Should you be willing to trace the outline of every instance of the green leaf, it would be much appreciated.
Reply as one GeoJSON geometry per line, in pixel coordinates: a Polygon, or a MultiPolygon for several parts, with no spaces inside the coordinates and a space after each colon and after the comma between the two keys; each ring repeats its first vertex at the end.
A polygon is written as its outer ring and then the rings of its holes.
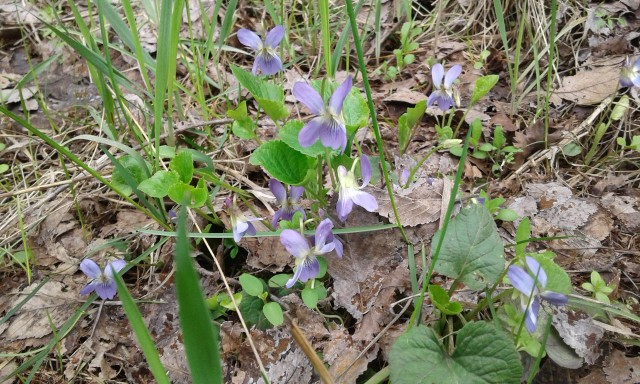
{"type": "Polygon", "coordinates": [[[308,169],[313,168],[315,163],[315,159],[309,157],[293,149],[283,142],[278,140],[273,140],[264,143],[253,152],[250,159],[251,164],[262,166],[267,173],[272,177],[286,184],[293,185],[301,185],[305,180],[308,169]]]}
{"type": "Polygon", "coordinates": [[[493,146],[498,149],[502,148],[505,144],[506,143],[506,139],[504,135],[502,126],[498,124],[494,130],[494,135],[493,146]]]}
{"type": "Polygon", "coordinates": [[[260,106],[271,119],[276,120],[280,120],[289,115],[289,113],[284,103],[284,91],[282,87],[259,77],[255,76],[250,72],[231,64],[231,69],[234,75],[241,85],[247,89],[254,97],[260,106]]]}
{"type": "MultiPolygon", "coordinates": [[[[278,137],[291,148],[306,155],[314,158],[320,155],[325,155],[325,148],[319,140],[316,143],[309,147],[302,147],[299,143],[298,137],[300,132],[304,125],[303,121],[297,120],[289,120],[278,132],[278,137]]],[[[330,152],[337,154],[340,150],[335,150],[329,149],[330,152]]]]}
{"type": "Polygon", "coordinates": [[[180,211],[178,218],[175,261],[176,259],[176,273],[175,277],[176,295],[178,303],[178,312],[183,339],[190,370],[194,383],[222,383],[222,373],[221,362],[218,347],[218,331],[212,323],[201,288],[199,284],[200,279],[193,265],[193,261],[190,255],[191,249],[187,235],[187,209],[183,206],[180,211]]]}
{"type": "Polygon", "coordinates": [[[239,305],[240,310],[248,326],[256,325],[260,329],[264,330],[270,327],[270,322],[266,318],[262,310],[264,304],[263,300],[258,297],[252,296],[245,296],[242,301],[239,305]]]}
{"type": "Polygon", "coordinates": [[[239,278],[239,282],[243,289],[246,293],[252,296],[258,296],[263,293],[264,289],[262,281],[258,278],[244,272],[239,278]]]}
{"type": "Polygon", "coordinates": [[[317,292],[309,287],[305,287],[302,291],[301,293],[301,297],[304,303],[307,307],[311,309],[315,309],[317,306],[318,299],[317,292]]]}
{"type": "Polygon", "coordinates": [[[327,264],[326,259],[322,256],[318,256],[317,258],[319,265],[319,271],[317,277],[316,275],[316,279],[320,279],[324,277],[326,275],[327,269],[327,264]]]}
{"type": "Polygon", "coordinates": [[[206,189],[202,188],[197,188],[187,184],[179,182],[169,187],[167,193],[170,199],[179,204],[183,202],[185,197],[189,203],[188,207],[199,207],[205,204],[207,197],[207,193],[206,189]]]}
{"type": "Polygon", "coordinates": [[[509,209],[501,209],[496,216],[496,219],[509,222],[517,220],[519,217],[518,213],[513,210],[509,209]]]}
{"type": "Polygon", "coordinates": [[[0,174],[4,173],[5,172],[9,169],[9,165],[7,164],[0,164],[0,174]]]}
{"type": "Polygon", "coordinates": [[[472,105],[476,103],[490,91],[497,83],[500,78],[496,75],[488,75],[480,77],[476,80],[474,89],[472,95],[470,104],[472,105]]]}
{"type": "Polygon", "coordinates": [[[613,109],[611,113],[610,118],[612,121],[616,121],[622,119],[626,113],[629,108],[630,103],[629,102],[629,98],[625,93],[618,101],[613,109]]]}
{"type": "Polygon", "coordinates": [[[429,295],[433,304],[442,312],[447,315],[454,315],[462,312],[462,307],[460,303],[455,302],[451,302],[448,294],[445,289],[438,285],[432,284],[428,287],[429,291],[429,295]]]}
{"type": "MultiPolygon", "coordinates": [[[[136,159],[129,155],[125,155],[118,159],[121,165],[127,170],[128,170],[136,184],[136,186],[148,177],[149,169],[149,164],[145,160],[146,171],[136,159]]],[[[133,190],[126,182],[124,177],[119,169],[115,168],[112,175],[112,184],[126,195],[132,194],[133,190]]]]}
{"type": "Polygon", "coordinates": [[[529,218],[525,217],[520,222],[517,229],[515,239],[516,243],[515,248],[515,252],[516,256],[520,257],[520,258],[524,256],[525,251],[530,239],[530,223],[529,218]]]}
{"type": "Polygon", "coordinates": [[[166,171],[162,170],[155,173],[152,177],[141,182],[138,187],[139,190],[154,198],[162,198],[166,196],[170,187],[180,182],[180,177],[176,171],[166,171]]]}
{"type": "Polygon", "coordinates": [[[416,125],[422,118],[426,110],[426,100],[422,100],[416,104],[416,106],[412,108],[408,108],[406,112],[398,119],[398,139],[400,152],[404,153],[410,141],[412,134],[412,132],[416,125]]]}
{"type": "Polygon", "coordinates": [[[291,278],[291,274],[278,274],[271,277],[268,282],[268,286],[271,288],[281,288],[285,287],[287,281],[291,278]]]}
{"type": "Polygon", "coordinates": [[[562,148],[562,153],[566,156],[571,157],[579,155],[582,151],[582,149],[580,145],[574,142],[570,142],[562,148]]]}
{"type": "Polygon", "coordinates": [[[169,164],[169,168],[174,171],[179,175],[182,182],[187,184],[191,182],[193,175],[194,171],[193,158],[191,153],[187,151],[182,151],[177,154],[171,161],[169,164]]]}
{"type": "Polygon", "coordinates": [[[546,272],[548,281],[545,290],[566,294],[570,294],[572,289],[571,279],[567,273],[551,259],[539,254],[531,254],[532,257],[539,262],[542,268],[546,272]]]}
{"type": "Polygon", "coordinates": [[[281,307],[278,303],[274,302],[269,302],[264,305],[262,309],[264,315],[269,322],[275,326],[279,326],[279,325],[283,324],[284,320],[283,312],[281,307]]]}
{"type": "MultiPolygon", "coordinates": [[[[491,213],[483,205],[474,204],[469,207],[461,210],[459,214],[451,220],[435,268],[438,272],[451,278],[458,279],[472,289],[481,289],[488,285],[495,283],[504,268],[503,245],[491,213]]],[[[435,252],[439,236],[439,231],[433,236],[432,245],[432,253],[435,252]]]]}
{"type": "Polygon", "coordinates": [[[256,125],[252,119],[248,117],[246,101],[242,101],[235,110],[230,110],[227,112],[227,116],[235,120],[232,125],[232,132],[237,136],[242,139],[250,140],[256,137],[255,133],[256,125]]]}
{"type": "Polygon", "coordinates": [[[246,101],[242,100],[236,109],[231,109],[227,111],[227,115],[230,119],[238,120],[249,119],[247,110],[246,101]]]}
{"type": "Polygon", "coordinates": [[[392,348],[389,357],[391,382],[395,384],[494,384],[520,383],[522,368],[519,355],[513,343],[505,334],[486,322],[467,323],[458,333],[455,344],[456,348],[452,355],[449,355],[433,329],[423,326],[415,327],[399,337],[392,348]]]}

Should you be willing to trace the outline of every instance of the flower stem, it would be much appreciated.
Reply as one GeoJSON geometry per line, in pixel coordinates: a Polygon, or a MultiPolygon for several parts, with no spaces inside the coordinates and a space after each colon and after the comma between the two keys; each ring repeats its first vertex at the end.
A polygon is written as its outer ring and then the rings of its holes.
{"type": "Polygon", "coordinates": [[[323,53],[325,61],[325,69],[328,77],[333,79],[333,72],[331,50],[331,37],[329,27],[330,27],[329,18],[329,0],[321,0],[318,2],[319,6],[319,10],[321,21],[321,29],[323,49],[323,53]]]}

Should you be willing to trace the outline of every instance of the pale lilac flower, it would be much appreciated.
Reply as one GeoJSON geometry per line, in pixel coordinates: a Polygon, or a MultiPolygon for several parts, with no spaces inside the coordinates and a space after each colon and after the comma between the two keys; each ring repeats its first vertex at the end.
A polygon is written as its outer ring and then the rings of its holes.
{"type": "Polygon", "coordinates": [[[298,186],[290,186],[289,191],[289,197],[285,188],[278,180],[271,178],[269,181],[269,188],[275,197],[281,208],[274,214],[272,221],[272,225],[275,229],[278,225],[280,220],[285,220],[290,221],[295,213],[295,212],[300,211],[306,220],[306,215],[299,203],[301,197],[304,192],[304,187],[298,186]]]}
{"type": "Polygon", "coordinates": [[[437,102],[439,108],[443,111],[447,111],[449,109],[455,104],[454,99],[454,95],[453,82],[458,78],[463,68],[459,65],[455,65],[449,69],[445,75],[443,66],[438,63],[433,66],[432,70],[433,88],[433,93],[428,97],[427,105],[430,106],[437,102]]]}
{"type": "Polygon", "coordinates": [[[282,70],[282,63],[276,49],[280,43],[284,36],[285,30],[283,26],[276,26],[266,34],[264,41],[253,31],[246,29],[240,29],[237,33],[237,37],[242,44],[253,49],[256,53],[252,72],[255,76],[259,68],[264,75],[272,75],[282,70]]]}
{"type": "MultiPolygon", "coordinates": [[[[317,226],[311,246],[308,240],[298,232],[294,230],[288,229],[283,230],[280,236],[281,242],[290,254],[296,257],[296,268],[293,277],[286,282],[286,287],[291,288],[298,280],[304,282],[316,277],[319,272],[320,266],[316,257],[330,252],[334,250],[338,251],[335,244],[340,242],[335,239],[331,231],[333,227],[332,223],[329,219],[325,219],[317,226]]],[[[340,257],[342,252],[342,247],[340,243],[340,257]]]]}
{"type": "Polygon", "coordinates": [[[621,73],[620,82],[623,87],[634,87],[632,86],[640,87],[640,58],[636,59],[636,61],[632,64],[630,59],[628,56],[626,59],[626,65],[622,69],[621,73]]]}
{"type": "Polygon", "coordinates": [[[344,101],[349,92],[352,87],[352,77],[348,76],[346,80],[335,90],[330,98],[328,105],[326,105],[319,93],[313,87],[306,83],[302,82],[296,82],[293,87],[293,95],[311,111],[316,116],[305,125],[300,132],[298,138],[299,142],[302,147],[308,147],[312,145],[319,139],[324,146],[334,149],[340,148],[344,152],[347,140],[345,123],[342,114],[342,109],[344,101]]]}
{"type": "Polygon", "coordinates": [[[368,185],[372,175],[372,170],[371,165],[367,157],[363,155],[360,160],[361,168],[361,174],[363,181],[362,185],[358,186],[353,169],[357,161],[357,159],[349,172],[344,166],[340,165],[337,170],[339,183],[339,195],[336,210],[339,218],[343,223],[353,208],[354,204],[358,205],[370,212],[375,212],[378,208],[378,204],[374,196],[361,190],[368,185]]]}
{"type": "Polygon", "coordinates": [[[126,262],[123,260],[116,260],[107,264],[103,272],[95,262],[89,259],[86,259],[81,262],[80,267],[83,273],[89,277],[91,281],[81,289],[80,294],[85,295],[95,291],[98,296],[102,299],[112,299],[115,295],[117,291],[116,284],[114,280],[113,273],[117,273],[126,266],[126,262]]]}
{"type": "Polygon", "coordinates": [[[541,298],[554,305],[561,306],[567,304],[568,300],[566,295],[559,293],[545,290],[547,283],[547,276],[544,270],[534,258],[527,256],[526,263],[532,275],[527,272],[524,268],[515,265],[511,265],[508,270],[507,275],[511,283],[521,294],[521,305],[525,313],[525,326],[530,333],[535,333],[537,326],[537,319],[540,308],[541,298]]]}
{"type": "Polygon", "coordinates": [[[261,220],[261,218],[247,218],[240,210],[237,206],[235,199],[235,197],[233,203],[229,197],[225,201],[225,205],[230,218],[233,233],[233,237],[235,242],[239,242],[245,234],[250,235],[256,235],[256,230],[251,222],[261,220]]]}

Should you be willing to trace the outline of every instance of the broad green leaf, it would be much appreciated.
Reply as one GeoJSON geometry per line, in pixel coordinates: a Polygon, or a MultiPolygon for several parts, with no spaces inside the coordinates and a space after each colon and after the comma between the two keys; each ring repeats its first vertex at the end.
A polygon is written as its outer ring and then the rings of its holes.
{"type": "Polygon", "coordinates": [[[611,113],[610,118],[612,121],[616,121],[622,119],[626,113],[629,108],[629,98],[625,93],[618,101],[613,109],[611,113]]]}
{"type": "Polygon", "coordinates": [[[572,157],[579,155],[582,151],[582,147],[578,144],[575,142],[570,142],[562,148],[562,152],[565,156],[572,157]]]}
{"type": "Polygon", "coordinates": [[[232,119],[236,120],[240,120],[249,118],[247,110],[246,101],[242,100],[236,109],[231,109],[227,111],[227,116],[232,119]]]}
{"type": "Polygon", "coordinates": [[[242,101],[235,110],[230,110],[227,112],[227,116],[235,120],[232,125],[232,132],[237,136],[242,139],[247,139],[247,140],[255,138],[255,131],[256,125],[252,119],[248,117],[246,101],[242,101]]]}
{"type": "Polygon", "coordinates": [[[442,312],[447,315],[454,315],[462,312],[462,307],[460,303],[455,302],[451,302],[448,294],[445,289],[438,285],[432,284],[428,287],[429,291],[429,295],[433,304],[442,312]]]}
{"type": "Polygon", "coordinates": [[[548,281],[545,290],[547,290],[565,294],[570,294],[572,289],[571,279],[566,272],[551,259],[537,254],[531,254],[531,256],[539,262],[542,268],[546,272],[548,281]]]}
{"type": "Polygon", "coordinates": [[[302,291],[301,293],[301,297],[305,305],[311,309],[315,309],[317,307],[318,297],[317,292],[309,287],[305,287],[302,291]]]}
{"type": "MultiPolygon", "coordinates": [[[[297,120],[289,120],[278,132],[278,136],[282,141],[295,150],[311,157],[314,157],[325,154],[325,148],[319,140],[316,143],[309,147],[302,147],[299,143],[298,137],[300,132],[304,125],[303,121],[297,120]]],[[[336,153],[340,150],[335,150],[329,149],[330,152],[336,153]]]]}
{"type": "Polygon", "coordinates": [[[285,287],[287,281],[291,278],[291,274],[278,274],[271,277],[268,282],[268,286],[271,288],[281,288],[285,287]]]}
{"type": "MultiPolygon", "coordinates": [[[[229,310],[235,310],[235,307],[233,302],[227,293],[221,293],[217,296],[219,296],[219,305],[229,310]]],[[[233,297],[237,305],[240,306],[244,296],[243,296],[242,292],[238,292],[233,294],[233,297]]]]}
{"type": "Polygon", "coordinates": [[[248,326],[256,325],[260,329],[264,330],[270,327],[270,322],[266,318],[262,310],[264,303],[262,299],[258,297],[246,295],[243,299],[241,303],[239,304],[240,310],[248,326]]]}
{"type": "Polygon", "coordinates": [[[394,384],[486,384],[493,383],[497,384],[520,383],[522,368],[519,355],[513,343],[505,334],[487,322],[472,322],[465,325],[457,334],[454,354],[449,355],[433,329],[423,326],[415,327],[399,337],[393,346],[389,357],[391,380],[394,384]]]}
{"type": "Polygon", "coordinates": [[[252,296],[258,296],[263,293],[264,289],[262,281],[258,278],[244,272],[239,278],[239,282],[243,289],[246,293],[252,296]]]}
{"type": "Polygon", "coordinates": [[[353,87],[345,99],[342,111],[346,126],[348,132],[353,133],[358,129],[367,125],[369,121],[369,111],[366,99],[362,95],[359,89],[353,87]]]}
{"type": "Polygon", "coordinates": [[[326,259],[322,256],[318,256],[317,258],[320,268],[319,266],[319,271],[317,277],[316,275],[316,279],[320,279],[324,277],[326,275],[327,269],[327,264],[326,259]]]}
{"type": "Polygon", "coordinates": [[[191,153],[187,151],[182,151],[177,154],[169,163],[169,168],[174,171],[177,172],[180,177],[181,181],[188,184],[192,181],[194,171],[193,158],[191,153]]]}
{"type": "MultiPolygon", "coordinates": [[[[146,179],[150,168],[148,162],[145,161],[147,169],[143,169],[140,163],[130,155],[125,155],[118,159],[118,160],[123,167],[129,171],[137,185],[146,179]]],[[[119,169],[115,168],[112,175],[112,184],[126,195],[132,194],[133,190],[126,182],[119,169]]]]}
{"type": "Polygon", "coordinates": [[[496,219],[504,221],[513,221],[519,218],[519,217],[518,213],[513,210],[509,209],[501,209],[496,216],[496,219]]]}
{"type": "Polygon", "coordinates": [[[4,173],[5,172],[9,169],[9,165],[7,164],[0,164],[0,174],[4,173]]]}
{"type": "Polygon", "coordinates": [[[416,106],[412,108],[408,108],[406,112],[398,119],[398,139],[400,152],[404,153],[410,141],[412,132],[417,123],[422,119],[426,109],[426,100],[422,100],[416,104],[416,106]]]}
{"type": "Polygon", "coordinates": [[[207,196],[207,191],[203,188],[197,188],[185,183],[180,182],[173,185],[169,187],[167,193],[170,199],[179,204],[182,203],[185,198],[189,201],[189,207],[199,207],[205,204],[207,196]]]}
{"type": "MultiPolygon", "coordinates": [[[[458,215],[451,220],[440,251],[440,255],[435,266],[435,270],[451,278],[458,279],[472,289],[481,289],[496,282],[504,267],[503,245],[492,216],[485,206],[478,204],[474,204],[469,207],[462,209],[458,215]]],[[[433,236],[432,245],[432,252],[435,252],[439,236],[439,231],[433,236]]]]}
{"type": "Polygon", "coordinates": [[[244,87],[251,93],[258,103],[263,109],[268,116],[274,120],[278,120],[282,119],[288,115],[288,111],[284,103],[284,91],[282,87],[259,77],[253,75],[252,73],[232,64],[231,69],[234,75],[243,87],[244,87]]]}
{"type": "Polygon", "coordinates": [[[515,248],[515,254],[519,257],[523,257],[526,248],[529,242],[530,238],[530,223],[529,218],[525,217],[520,222],[517,229],[515,239],[516,243],[515,248]]]}
{"type": "Polygon", "coordinates": [[[262,166],[267,173],[274,178],[286,184],[293,185],[301,185],[305,180],[309,168],[314,168],[315,159],[309,157],[293,149],[283,142],[278,140],[273,140],[264,143],[254,151],[250,159],[251,164],[262,166]]]}
{"type": "Polygon", "coordinates": [[[262,309],[264,315],[269,322],[275,326],[279,326],[279,325],[283,324],[284,320],[283,312],[281,307],[278,303],[274,302],[269,302],[264,305],[262,309]]]}
{"type": "Polygon", "coordinates": [[[487,75],[481,77],[476,80],[474,89],[472,95],[470,104],[472,105],[476,103],[490,91],[497,83],[500,78],[496,75],[487,75]]]}
{"type": "Polygon", "coordinates": [[[167,196],[170,187],[180,182],[180,177],[176,171],[166,171],[162,170],[155,173],[152,177],[141,182],[138,187],[141,191],[154,198],[161,198],[167,196]]]}

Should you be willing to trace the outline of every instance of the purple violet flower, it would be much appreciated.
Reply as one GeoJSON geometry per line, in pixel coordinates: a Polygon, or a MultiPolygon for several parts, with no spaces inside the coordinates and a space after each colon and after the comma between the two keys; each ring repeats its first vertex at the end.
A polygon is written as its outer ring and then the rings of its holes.
{"type": "Polygon", "coordinates": [[[304,187],[298,186],[290,186],[289,191],[290,196],[288,196],[285,188],[282,183],[272,177],[269,181],[269,188],[275,197],[281,208],[274,214],[272,221],[272,227],[277,228],[280,220],[285,220],[290,221],[295,213],[295,212],[300,211],[306,220],[306,215],[299,203],[301,197],[304,192],[304,187]]]}
{"type": "Polygon", "coordinates": [[[300,132],[298,138],[299,142],[302,147],[308,147],[312,145],[319,139],[325,147],[336,149],[340,148],[344,152],[347,140],[345,123],[341,112],[343,105],[345,99],[352,87],[352,77],[348,76],[346,80],[335,90],[330,98],[328,105],[326,105],[319,93],[312,87],[308,84],[304,82],[296,82],[293,87],[293,95],[313,113],[316,117],[307,122],[300,132]]]}
{"type": "MultiPolygon", "coordinates": [[[[340,242],[334,237],[331,231],[333,227],[332,223],[329,219],[325,219],[317,226],[311,247],[308,239],[295,230],[287,229],[281,231],[280,240],[289,253],[296,257],[296,268],[293,277],[287,281],[285,287],[290,288],[298,281],[305,282],[317,276],[319,272],[320,266],[316,257],[330,252],[334,250],[338,251],[336,244],[340,242]]],[[[342,256],[342,245],[340,244],[339,256],[342,256]]]]}
{"type": "Polygon", "coordinates": [[[363,182],[362,186],[358,186],[353,169],[357,163],[357,159],[353,164],[352,168],[349,172],[344,166],[340,165],[337,170],[339,182],[339,195],[336,210],[339,218],[343,223],[352,210],[354,204],[358,205],[370,212],[375,212],[378,208],[378,204],[374,196],[361,190],[368,185],[372,175],[372,168],[367,156],[364,155],[360,158],[361,172],[363,182]]]}
{"type": "Polygon", "coordinates": [[[256,53],[252,71],[255,76],[259,68],[264,75],[272,75],[282,70],[282,62],[276,50],[284,36],[285,30],[284,26],[276,26],[266,34],[264,41],[253,31],[246,29],[240,29],[237,33],[237,37],[242,44],[253,49],[256,53]]]}
{"type": "Polygon", "coordinates": [[[103,272],[95,262],[89,259],[86,259],[81,262],[80,267],[83,273],[89,277],[92,280],[82,288],[80,292],[81,295],[85,295],[95,291],[100,298],[104,300],[113,298],[117,292],[116,284],[113,277],[113,272],[117,273],[126,266],[126,262],[123,260],[116,260],[107,264],[103,272]]]}
{"type": "Polygon", "coordinates": [[[437,103],[439,108],[443,111],[447,111],[455,104],[454,99],[454,95],[453,82],[458,78],[463,68],[459,65],[455,65],[450,68],[445,75],[443,66],[439,63],[434,65],[432,69],[433,91],[429,97],[427,102],[427,106],[431,106],[435,103],[437,103]]]}
{"type": "Polygon", "coordinates": [[[640,58],[636,59],[636,61],[632,64],[630,59],[628,56],[626,59],[626,65],[622,68],[621,72],[620,83],[623,87],[634,87],[632,86],[640,87],[640,58]]]}
{"type": "Polygon", "coordinates": [[[511,283],[521,294],[521,305],[525,313],[525,326],[530,333],[535,333],[537,326],[537,319],[540,308],[540,299],[543,299],[554,305],[559,306],[567,304],[568,300],[567,296],[560,293],[544,290],[547,284],[547,276],[544,270],[534,258],[527,256],[526,261],[528,268],[532,273],[536,280],[524,268],[515,265],[511,265],[508,270],[507,275],[511,283]]]}
{"type": "Polygon", "coordinates": [[[256,230],[251,222],[261,220],[261,218],[246,218],[244,214],[240,210],[237,206],[235,199],[235,197],[233,203],[229,197],[225,201],[225,205],[230,218],[233,234],[233,238],[236,243],[240,241],[245,234],[252,235],[256,235],[256,230]]]}

